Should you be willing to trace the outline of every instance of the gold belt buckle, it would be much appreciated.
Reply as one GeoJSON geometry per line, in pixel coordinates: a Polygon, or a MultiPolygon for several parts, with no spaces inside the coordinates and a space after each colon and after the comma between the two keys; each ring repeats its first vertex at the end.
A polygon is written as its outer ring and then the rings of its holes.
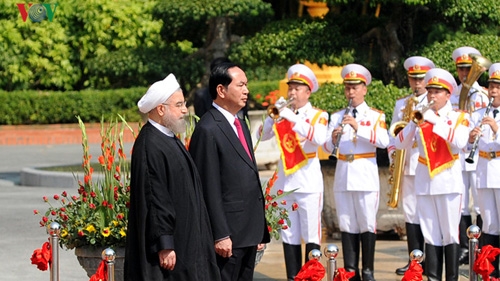
{"type": "Polygon", "coordinates": [[[497,157],[496,152],[497,151],[490,151],[492,152],[488,152],[488,156],[489,160],[493,159],[497,157]]]}
{"type": "Polygon", "coordinates": [[[350,163],[352,163],[354,159],[354,154],[346,154],[346,161],[350,163]]]}

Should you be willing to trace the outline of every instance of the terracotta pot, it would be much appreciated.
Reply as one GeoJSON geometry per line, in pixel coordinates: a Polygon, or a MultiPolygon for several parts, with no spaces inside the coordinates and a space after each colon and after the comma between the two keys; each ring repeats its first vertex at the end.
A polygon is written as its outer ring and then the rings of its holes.
{"type": "MultiPolygon", "coordinates": [[[[95,274],[98,267],[102,260],[102,253],[104,249],[90,246],[84,246],[75,248],[75,254],[80,264],[85,270],[87,272],[87,276],[90,277],[95,274]]],[[[124,281],[124,267],[125,249],[123,246],[122,248],[112,249],[115,251],[116,255],[114,267],[114,271],[115,281],[124,281]]]]}

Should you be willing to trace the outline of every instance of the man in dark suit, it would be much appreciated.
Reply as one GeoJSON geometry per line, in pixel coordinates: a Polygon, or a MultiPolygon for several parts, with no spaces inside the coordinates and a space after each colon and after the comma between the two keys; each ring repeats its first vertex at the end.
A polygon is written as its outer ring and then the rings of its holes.
{"type": "Polygon", "coordinates": [[[213,107],[205,113],[196,127],[190,143],[190,152],[198,168],[202,181],[205,199],[210,218],[218,265],[221,272],[222,280],[249,281],[253,279],[256,251],[259,244],[270,242],[269,234],[267,230],[264,212],[264,199],[252,145],[250,133],[244,121],[237,118],[237,113],[245,106],[248,97],[247,78],[242,69],[232,63],[221,63],[212,70],[209,82],[209,89],[213,102],[213,107]]]}

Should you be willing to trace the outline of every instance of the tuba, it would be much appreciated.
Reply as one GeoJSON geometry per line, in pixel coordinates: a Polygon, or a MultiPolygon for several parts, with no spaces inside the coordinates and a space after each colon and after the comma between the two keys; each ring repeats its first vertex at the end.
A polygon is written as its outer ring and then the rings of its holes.
{"type": "Polygon", "coordinates": [[[466,79],[462,84],[462,88],[460,92],[459,101],[459,109],[464,110],[470,113],[471,110],[468,109],[469,103],[468,99],[470,88],[472,87],[473,83],[477,81],[480,76],[492,65],[491,61],[484,57],[480,55],[476,54],[468,54],[472,59],[472,64],[471,69],[466,79]]]}
{"type": "MultiPolygon", "coordinates": [[[[396,149],[390,156],[393,161],[389,168],[390,176],[388,182],[391,187],[389,194],[388,192],[389,200],[386,204],[392,208],[397,208],[398,205],[401,182],[404,170],[404,165],[406,154],[406,149],[396,149]]],[[[402,120],[397,122],[393,123],[389,129],[390,135],[395,138],[398,134],[408,123],[413,118],[414,112],[414,108],[418,101],[415,94],[407,99],[403,113],[402,120]]]]}

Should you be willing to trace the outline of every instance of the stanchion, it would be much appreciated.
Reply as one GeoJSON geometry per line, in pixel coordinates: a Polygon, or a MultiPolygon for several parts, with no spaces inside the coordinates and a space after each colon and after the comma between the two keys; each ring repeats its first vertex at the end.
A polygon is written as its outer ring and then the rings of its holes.
{"type": "Polygon", "coordinates": [[[472,225],[467,228],[467,235],[469,239],[469,281],[477,281],[478,277],[473,270],[474,262],[475,264],[477,254],[479,250],[478,248],[479,242],[478,240],[481,235],[481,229],[476,225],[472,225]]]}
{"type": "Polygon", "coordinates": [[[116,254],[114,250],[110,248],[106,248],[102,253],[102,259],[106,262],[108,278],[107,281],[115,281],[114,272],[114,266],[115,262],[116,254]]]}
{"type": "Polygon", "coordinates": [[[421,250],[417,249],[414,249],[410,254],[410,260],[416,260],[421,266],[421,264],[424,259],[424,254],[421,250]]]}
{"type": "Polygon", "coordinates": [[[327,281],[333,281],[334,279],[337,268],[336,258],[338,254],[339,249],[338,248],[335,244],[329,244],[324,250],[324,254],[327,259],[328,259],[327,264],[327,281]]]}
{"type": "Polygon", "coordinates": [[[322,255],[321,251],[317,249],[312,249],[308,254],[309,260],[315,259],[319,261],[322,255]]]}
{"type": "Polygon", "coordinates": [[[50,274],[50,281],[59,281],[59,240],[60,228],[60,224],[56,222],[52,222],[48,227],[47,231],[49,235],[50,245],[51,251],[52,261],[50,269],[51,273],[50,274]]]}

